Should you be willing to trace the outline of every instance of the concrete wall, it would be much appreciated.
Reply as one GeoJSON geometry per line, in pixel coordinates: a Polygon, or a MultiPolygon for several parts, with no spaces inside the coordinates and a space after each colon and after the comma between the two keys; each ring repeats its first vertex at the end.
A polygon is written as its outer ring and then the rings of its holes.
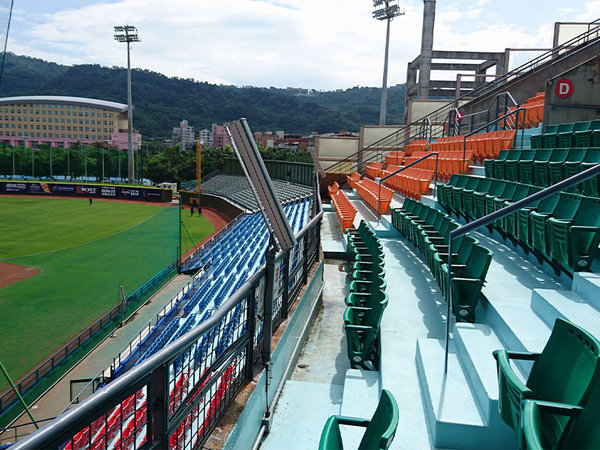
{"type": "Polygon", "coordinates": [[[600,80],[599,57],[594,57],[581,65],[558,75],[547,82],[546,89],[546,105],[544,111],[544,125],[600,119],[600,80]],[[573,86],[572,95],[566,98],[559,97],[556,92],[556,87],[561,80],[569,80],[573,86]]]}
{"type": "Polygon", "coordinates": [[[410,123],[417,121],[424,117],[429,115],[438,109],[450,103],[450,100],[446,99],[442,100],[432,99],[425,99],[421,100],[414,100],[409,103],[408,108],[408,114],[407,116],[410,123]]]}
{"type": "MultiPolygon", "coordinates": [[[[319,158],[319,160],[324,170],[325,170],[336,163],[352,155],[356,155],[359,148],[359,137],[320,136],[315,137],[315,150],[319,158]]],[[[355,161],[357,159],[354,158],[351,160],[355,161]]]]}
{"type": "Polygon", "coordinates": [[[360,147],[364,148],[368,147],[402,129],[406,127],[400,125],[396,126],[362,125],[360,132],[360,147]]]}
{"type": "Polygon", "coordinates": [[[549,61],[535,68],[524,75],[514,78],[499,86],[484,97],[470,103],[462,107],[461,111],[466,114],[470,114],[471,112],[487,110],[494,100],[495,95],[508,91],[519,104],[525,103],[527,99],[534,96],[539,92],[544,91],[546,86],[545,83],[556,74],[564,72],[589,60],[597,55],[597,45],[592,45],[587,48],[572,53],[559,62],[549,61]]]}

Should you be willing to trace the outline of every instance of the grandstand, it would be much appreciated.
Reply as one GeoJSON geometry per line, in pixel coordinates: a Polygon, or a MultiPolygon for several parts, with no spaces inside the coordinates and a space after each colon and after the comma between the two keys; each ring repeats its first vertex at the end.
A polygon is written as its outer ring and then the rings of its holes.
{"type": "Polygon", "coordinates": [[[245,210],[221,235],[184,263],[184,270],[199,271],[193,286],[175,304],[168,318],[115,367],[111,381],[96,393],[14,447],[99,448],[201,448],[212,438],[222,448],[352,448],[373,440],[391,448],[599,448],[598,397],[600,393],[600,277],[598,273],[600,233],[600,117],[575,103],[560,103],[554,87],[567,75],[583,83],[586,98],[600,98],[597,86],[586,85],[580,73],[598,72],[597,55],[600,31],[596,21],[585,32],[526,65],[484,84],[402,130],[403,143],[396,133],[375,144],[386,151],[350,155],[354,168],[336,173],[336,164],[328,168],[330,204],[321,204],[319,189],[296,191],[291,183],[278,184],[284,209],[299,243],[292,250],[274,254],[266,227],[254,204],[238,194],[248,189],[241,179],[211,178],[213,193],[241,205],[245,210]],[[520,103],[498,103],[512,87],[520,103]],[[486,118],[462,114],[486,104],[486,118]],[[241,390],[244,406],[228,410],[241,390]],[[421,124],[432,125],[423,139],[421,124]],[[343,253],[345,261],[327,260],[343,253]]]}

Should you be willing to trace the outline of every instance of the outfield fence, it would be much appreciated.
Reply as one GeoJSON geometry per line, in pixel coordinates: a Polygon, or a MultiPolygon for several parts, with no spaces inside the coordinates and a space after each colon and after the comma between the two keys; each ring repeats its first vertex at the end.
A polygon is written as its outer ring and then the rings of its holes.
{"type": "MultiPolygon", "coordinates": [[[[168,277],[178,270],[178,261],[174,261],[151,278],[127,297],[124,302],[119,303],[77,336],[19,380],[15,384],[20,394],[24,395],[31,391],[43,379],[49,375],[70,357],[108,327],[114,321],[118,327],[123,318],[123,313],[134,305],[150,292],[154,290],[168,277]]],[[[8,389],[0,395],[0,417],[18,404],[18,397],[12,389],[8,389]]]]}

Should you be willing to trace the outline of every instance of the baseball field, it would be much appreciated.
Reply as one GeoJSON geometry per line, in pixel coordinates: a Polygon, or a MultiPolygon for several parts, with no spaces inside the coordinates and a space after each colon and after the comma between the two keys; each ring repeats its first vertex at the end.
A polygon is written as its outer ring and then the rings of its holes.
{"type": "MultiPolygon", "coordinates": [[[[180,236],[178,208],[164,205],[94,200],[91,205],[87,199],[26,197],[3,197],[0,203],[0,360],[15,381],[45,359],[113,307],[119,302],[119,286],[123,285],[126,296],[176,259],[180,236]]],[[[215,229],[205,218],[181,214],[187,229],[182,237],[183,252],[211,233],[215,229]]],[[[9,386],[0,376],[0,392],[9,386]]]]}

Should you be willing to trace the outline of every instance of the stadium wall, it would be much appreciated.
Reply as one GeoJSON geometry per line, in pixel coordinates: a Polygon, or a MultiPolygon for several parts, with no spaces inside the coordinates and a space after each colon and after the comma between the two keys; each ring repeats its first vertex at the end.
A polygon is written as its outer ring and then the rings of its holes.
{"type": "Polygon", "coordinates": [[[23,181],[0,181],[0,194],[35,195],[49,195],[83,197],[106,198],[136,200],[159,202],[170,202],[172,199],[172,191],[168,189],[163,189],[150,187],[111,185],[83,184],[75,183],[40,182],[23,181]]]}

